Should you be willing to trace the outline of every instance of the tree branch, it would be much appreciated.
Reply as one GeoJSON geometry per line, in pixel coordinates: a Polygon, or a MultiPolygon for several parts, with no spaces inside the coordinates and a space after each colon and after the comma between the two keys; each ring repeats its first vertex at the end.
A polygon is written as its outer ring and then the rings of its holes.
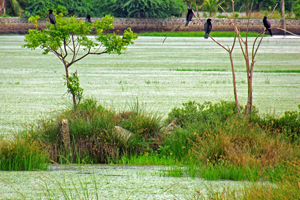
{"type": "Polygon", "coordinates": [[[232,0],[232,6],[233,12],[234,22],[232,22],[232,19],[231,21],[230,17],[226,11],[225,11],[221,5],[218,5],[221,10],[222,8],[223,13],[224,12],[228,19],[230,23],[230,25],[232,25],[234,29],[234,30],[237,34],[239,38],[240,41],[241,39],[243,43],[245,43],[243,39],[241,37],[239,32],[237,28],[235,15],[234,14],[235,10],[234,12],[234,1],[232,0]]]}
{"type": "Polygon", "coordinates": [[[79,43],[75,57],[76,58],[79,52],[81,45],[79,43]]]}
{"type": "Polygon", "coordinates": [[[231,54],[232,53],[236,42],[236,39],[237,35],[235,31],[235,35],[233,44],[230,50],[231,54]]]}
{"type": "Polygon", "coordinates": [[[74,53],[73,49],[68,45],[66,46],[74,53]]]}
{"type": "Polygon", "coordinates": [[[164,44],[164,43],[168,36],[182,25],[185,23],[183,23],[173,29],[165,38],[162,43],[164,44]]]}
{"type": "Polygon", "coordinates": [[[61,61],[64,65],[64,66],[68,65],[68,62],[66,61],[65,60],[62,56],[62,55],[58,53],[58,52],[53,49],[51,49],[51,53],[52,52],[60,59],[58,60],[62,60],[61,61]]]}
{"type": "Polygon", "coordinates": [[[99,55],[102,54],[107,53],[106,49],[105,51],[97,53],[95,52],[90,52],[89,54],[99,55]]]}
{"type": "Polygon", "coordinates": [[[70,63],[73,63],[75,59],[78,52],[76,52],[76,48],[74,39],[74,35],[73,34],[71,35],[72,41],[73,49],[72,53],[73,51],[73,55],[70,63]]]}
{"type": "Polygon", "coordinates": [[[93,53],[97,53],[100,49],[102,46],[103,45],[99,45],[99,46],[95,52],[93,53]]]}
{"type": "Polygon", "coordinates": [[[216,43],[220,46],[225,50],[228,52],[230,52],[230,49],[228,49],[220,43],[214,39],[211,35],[208,36],[216,43]]]}
{"type": "Polygon", "coordinates": [[[246,42],[248,38],[249,25],[250,19],[250,18],[253,6],[254,2],[254,0],[252,0],[252,2],[250,8],[249,14],[248,17],[247,25],[246,38],[246,42]]]}
{"type": "Polygon", "coordinates": [[[270,16],[268,17],[271,18],[274,11],[278,5],[278,2],[274,7],[272,11],[270,16]]]}
{"type": "Polygon", "coordinates": [[[253,43],[252,52],[252,62],[253,62],[258,50],[264,36],[265,30],[265,28],[255,39],[253,43]],[[257,47],[256,48],[255,53],[254,51],[255,45],[257,40],[260,35],[262,35],[261,39],[257,47]]]}
{"type": "Polygon", "coordinates": [[[65,54],[63,58],[65,59],[66,58],[68,54],[66,48],[66,42],[65,37],[63,41],[64,43],[64,48],[65,54]]]}
{"type": "Polygon", "coordinates": [[[202,23],[198,17],[192,9],[193,14],[200,23],[201,25],[202,23]]]}
{"type": "Polygon", "coordinates": [[[289,31],[276,27],[270,29],[276,29],[284,31],[292,35],[297,36],[299,37],[300,36],[289,31]]]}
{"type": "Polygon", "coordinates": [[[93,53],[90,53],[90,49],[89,48],[88,52],[81,57],[75,60],[72,60],[72,64],[82,59],[88,55],[93,53]]]}

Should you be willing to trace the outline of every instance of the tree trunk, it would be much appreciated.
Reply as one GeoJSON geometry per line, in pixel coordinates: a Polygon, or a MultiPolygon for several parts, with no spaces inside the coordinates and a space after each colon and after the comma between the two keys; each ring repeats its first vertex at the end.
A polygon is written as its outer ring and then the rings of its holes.
{"type": "Polygon", "coordinates": [[[248,43],[246,43],[245,46],[245,50],[244,55],[246,63],[247,72],[247,76],[248,92],[248,97],[246,106],[245,111],[245,115],[247,116],[250,112],[251,114],[252,104],[252,82],[251,69],[249,59],[248,47],[248,43]]]}
{"type": "Polygon", "coordinates": [[[239,105],[238,100],[236,85],[236,80],[234,66],[233,61],[232,52],[228,53],[230,54],[230,58],[232,70],[233,82],[234,91],[234,95],[236,106],[237,112],[240,113],[239,105]]]}
{"type": "MultiPolygon", "coordinates": [[[[68,66],[65,65],[66,78],[67,82],[67,87],[69,90],[70,84],[69,75],[68,70],[68,66]]],[[[73,95],[73,91],[71,94],[72,94],[73,105],[75,110],[76,110],[77,105],[76,101],[76,97],[74,93],[73,95]]]]}
{"type": "Polygon", "coordinates": [[[197,4],[195,4],[196,11],[197,13],[197,17],[200,18],[199,12],[197,4]]]}
{"type": "Polygon", "coordinates": [[[246,16],[250,15],[249,14],[249,5],[248,0],[245,0],[245,8],[246,16]]]}
{"type": "Polygon", "coordinates": [[[5,0],[0,0],[0,15],[5,14],[6,14],[5,0]]]}
{"type": "Polygon", "coordinates": [[[286,33],[285,29],[286,31],[285,17],[285,5],[284,0],[281,0],[281,8],[282,20],[282,24],[284,31],[284,36],[286,33]]]}

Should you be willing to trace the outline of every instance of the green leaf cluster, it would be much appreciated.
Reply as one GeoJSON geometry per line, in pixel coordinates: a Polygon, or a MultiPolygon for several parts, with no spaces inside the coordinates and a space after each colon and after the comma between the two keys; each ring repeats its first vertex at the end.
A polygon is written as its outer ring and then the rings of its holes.
{"type": "Polygon", "coordinates": [[[300,16],[300,0],[298,0],[294,2],[293,5],[293,11],[297,19],[298,18],[299,20],[300,16]]]}
{"type": "MultiPolygon", "coordinates": [[[[61,48],[68,48],[72,49],[74,45],[82,47],[86,50],[90,51],[95,50],[94,54],[100,47],[105,48],[106,53],[111,53],[115,52],[121,55],[121,50],[125,50],[127,45],[132,44],[134,39],[137,39],[137,35],[132,32],[130,28],[124,31],[124,35],[123,38],[118,35],[114,33],[109,33],[107,32],[115,27],[112,24],[114,18],[108,15],[102,18],[102,20],[97,20],[92,24],[87,22],[76,19],[75,16],[70,18],[66,18],[61,14],[58,15],[56,15],[56,22],[57,30],[55,29],[53,24],[48,24],[46,29],[41,30],[35,29],[30,29],[29,34],[25,35],[25,43],[22,47],[33,49],[40,48],[44,50],[43,54],[47,54],[50,52],[61,54],[64,49],[61,48]],[[92,30],[96,30],[95,40],[87,36],[90,35],[92,30]]],[[[33,21],[30,17],[30,21],[33,21]]]]}
{"type": "Polygon", "coordinates": [[[83,97],[83,88],[80,87],[79,77],[77,75],[77,71],[75,71],[69,78],[69,83],[65,83],[67,84],[68,92],[70,94],[74,95],[77,99],[77,103],[78,105],[83,97]]]}

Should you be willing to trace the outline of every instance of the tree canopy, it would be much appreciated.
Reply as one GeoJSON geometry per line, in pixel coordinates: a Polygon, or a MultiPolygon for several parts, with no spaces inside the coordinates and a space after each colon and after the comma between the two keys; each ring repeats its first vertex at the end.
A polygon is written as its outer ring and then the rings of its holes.
{"type": "MultiPolygon", "coordinates": [[[[54,10],[58,13],[62,13],[67,16],[71,16],[75,15],[78,17],[85,17],[88,13],[93,17],[102,17],[109,13],[112,16],[126,18],[137,18],[141,17],[158,18],[181,17],[186,11],[188,4],[195,8],[195,4],[199,7],[199,11],[206,12],[215,12],[215,10],[221,11],[215,3],[223,2],[221,5],[226,11],[231,12],[230,0],[54,0],[50,1],[46,0],[0,0],[0,14],[4,14],[3,11],[7,14],[16,16],[21,15],[25,17],[29,17],[37,14],[43,18],[47,18],[47,13],[50,8],[54,10]],[[206,2],[211,6],[202,6],[206,2]],[[2,8],[4,4],[6,8],[2,8]]],[[[254,0],[253,11],[271,11],[277,3],[278,4],[277,9],[280,12],[281,0],[254,0]]],[[[299,14],[300,0],[284,0],[286,13],[293,11],[299,19],[299,14]]],[[[236,10],[238,12],[245,12],[249,11],[252,0],[235,0],[236,10]]]]}
{"type": "MultiPolygon", "coordinates": [[[[23,47],[34,50],[37,48],[43,49],[43,54],[53,53],[62,63],[64,67],[66,75],[65,74],[66,83],[68,91],[72,96],[74,108],[76,108],[82,98],[83,89],[79,86],[79,79],[76,71],[69,76],[69,67],[73,64],[79,61],[89,55],[100,55],[106,53],[114,53],[121,54],[123,49],[125,51],[128,45],[133,44],[133,40],[137,39],[137,35],[132,32],[130,28],[124,31],[124,33],[122,37],[114,33],[107,33],[114,28],[112,24],[113,18],[108,15],[102,18],[102,20],[97,20],[92,23],[79,20],[74,17],[68,18],[63,17],[62,12],[60,15],[56,15],[56,27],[52,24],[48,24],[46,29],[38,30],[40,29],[30,29],[28,34],[25,35],[25,43],[23,47]],[[93,30],[96,30],[94,37],[90,36],[93,30]]],[[[39,16],[32,17],[28,20],[36,25],[39,16]]]]}

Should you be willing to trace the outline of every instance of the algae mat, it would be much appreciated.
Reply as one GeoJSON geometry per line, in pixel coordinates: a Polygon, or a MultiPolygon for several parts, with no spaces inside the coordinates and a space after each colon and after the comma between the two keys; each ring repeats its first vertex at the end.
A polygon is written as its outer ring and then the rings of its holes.
{"type": "Polygon", "coordinates": [[[53,166],[47,171],[25,172],[12,172],[0,171],[0,198],[3,199],[86,199],[189,199],[196,197],[207,198],[209,194],[231,190],[238,191],[252,184],[259,184],[255,183],[232,181],[207,181],[199,178],[181,177],[169,177],[161,176],[168,167],[158,166],[122,166],[100,165],[88,165],[82,166],[63,165],[59,166],[53,166]]]}
{"type": "MultiPolygon", "coordinates": [[[[181,37],[169,38],[162,45],[163,37],[139,37],[133,45],[129,46],[127,51],[123,55],[105,54],[99,56],[91,55],[77,63],[68,70],[72,73],[77,70],[81,85],[84,89],[84,98],[95,98],[101,104],[118,110],[127,108],[126,104],[131,104],[137,100],[146,107],[146,111],[157,113],[165,117],[173,108],[189,101],[196,101],[203,104],[205,101],[218,102],[222,100],[234,101],[231,70],[228,53],[217,45],[213,41],[195,37],[191,38],[181,37]]],[[[53,54],[43,55],[41,50],[32,51],[21,47],[24,42],[24,36],[0,36],[0,135],[11,135],[14,130],[22,129],[23,123],[31,123],[38,118],[48,116],[51,112],[71,106],[71,99],[64,84],[64,70],[62,64],[53,54]]],[[[253,82],[253,101],[257,109],[263,114],[275,111],[278,115],[286,111],[297,110],[300,103],[300,39],[295,37],[277,37],[264,37],[256,59],[253,82]]],[[[234,51],[234,58],[237,80],[237,88],[240,104],[245,105],[247,96],[247,83],[245,71],[245,63],[238,45],[234,51]]],[[[231,46],[233,38],[217,38],[222,44],[231,46]]],[[[249,38],[250,44],[255,38],[249,38]]]]}

